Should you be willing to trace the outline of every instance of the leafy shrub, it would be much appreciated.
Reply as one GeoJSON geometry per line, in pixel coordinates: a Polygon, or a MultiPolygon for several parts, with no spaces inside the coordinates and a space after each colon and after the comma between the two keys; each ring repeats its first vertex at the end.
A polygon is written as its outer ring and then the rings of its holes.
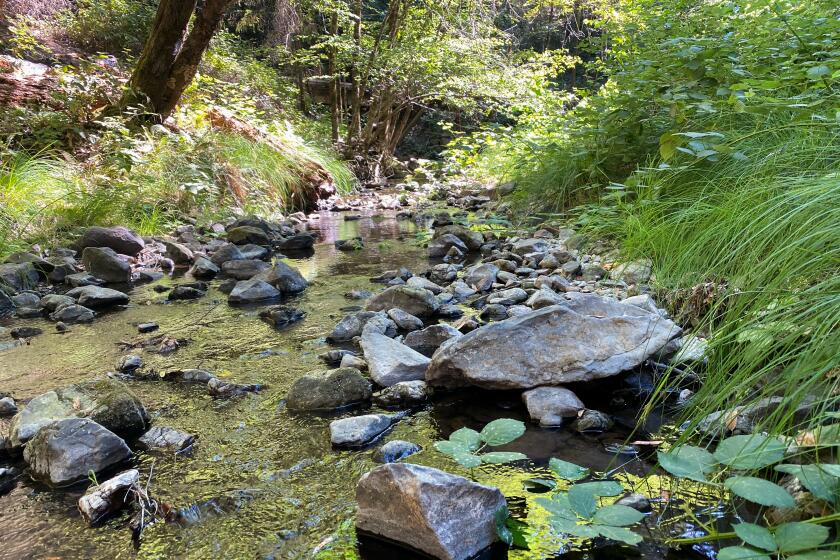
{"type": "Polygon", "coordinates": [[[64,28],[69,38],[83,48],[101,52],[116,54],[126,51],[139,54],[148,35],[156,10],[156,2],[149,0],[77,0],[75,9],[64,12],[59,22],[64,28]]]}

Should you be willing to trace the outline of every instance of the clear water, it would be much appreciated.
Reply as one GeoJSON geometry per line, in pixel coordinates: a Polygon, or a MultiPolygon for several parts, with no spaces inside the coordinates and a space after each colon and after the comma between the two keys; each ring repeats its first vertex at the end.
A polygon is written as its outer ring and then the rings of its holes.
{"type": "MultiPolygon", "coordinates": [[[[232,308],[215,288],[202,300],[169,304],[148,285],[133,289],[129,309],[111,313],[61,336],[47,321],[26,321],[46,330],[29,345],[0,349],[0,389],[12,392],[19,399],[28,399],[53,388],[104,375],[123,354],[119,342],[141,340],[135,325],[148,321],[160,323],[160,332],[191,342],[168,357],[142,351],[147,368],[205,368],[230,381],[268,384],[260,394],[227,401],[213,401],[202,387],[134,381],[129,386],[143,400],[157,425],[171,426],[199,436],[192,457],[178,457],[138,453],[135,460],[152,493],[159,500],[179,508],[193,508],[193,524],[154,524],[145,530],[138,545],[133,544],[126,514],[91,529],[80,518],[75,505],[84,489],[54,491],[23,478],[12,492],[0,497],[0,559],[55,558],[161,559],[166,558],[409,558],[407,553],[375,544],[357,545],[352,526],[356,481],[373,466],[372,451],[336,451],[329,446],[328,423],[336,418],[360,413],[354,410],[330,415],[294,414],[285,409],[283,399],[293,381],[305,372],[323,367],[316,356],[329,348],[323,339],[349,306],[360,304],[343,296],[352,289],[376,289],[367,278],[402,265],[419,272],[428,264],[415,239],[418,225],[391,217],[344,221],[341,216],[325,214],[317,225],[324,237],[311,255],[292,260],[312,284],[304,294],[286,301],[308,312],[305,321],[279,332],[257,318],[259,308],[232,308]],[[335,239],[363,236],[368,244],[362,252],[342,253],[332,247],[335,239]]],[[[546,558],[570,551],[568,544],[548,533],[545,515],[522,485],[530,477],[547,477],[547,458],[558,457],[602,471],[618,466],[623,460],[604,450],[605,445],[625,441],[627,429],[586,437],[564,429],[544,430],[530,424],[527,433],[507,449],[524,452],[533,460],[527,465],[482,467],[467,473],[433,450],[432,443],[463,426],[478,428],[498,417],[527,418],[517,394],[467,391],[449,395],[400,422],[386,439],[407,439],[425,448],[409,461],[446,469],[499,487],[507,496],[514,515],[530,523],[534,532],[530,551],[510,551],[509,558],[546,558]]],[[[637,553],[624,548],[572,552],[574,557],[623,558],[637,553]]],[[[636,484],[649,467],[638,459],[618,471],[618,477],[636,484]]],[[[629,427],[636,421],[632,405],[619,414],[629,427]]],[[[662,549],[643,546],[641,556],[662,558],[662,549]]],[[[658,493],[655,480],[647,483],[651,496],[658,493]]],[[[599,397],[582,393],[585,402],[599,397]]]]}

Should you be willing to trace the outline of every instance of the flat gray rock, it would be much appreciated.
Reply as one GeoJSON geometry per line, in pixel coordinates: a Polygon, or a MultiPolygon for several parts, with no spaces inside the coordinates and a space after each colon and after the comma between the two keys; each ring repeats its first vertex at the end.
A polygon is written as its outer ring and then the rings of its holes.
{"type": "Polygon", "coordinates": [[[76,299],[78,304],[91,309],[98,309],[118,305],[126,305],[129,301],[129,296],[121,291],[98,286],[86,286],[71,289],[65,295],[76,299]]]}
{"type": "Polygon", "coordinates": [[[446,324],[435,324],[418,331],[411,332],[406,335],[403,342],[407,346],[424,356],[431,357],[434,353],[442,344],[451,339],[461,337],[462,333],[450,325],[446,324]]]}
{"type": "Polygon", "coordinates": [[[433,386],[455,387],[472,385],[490,389],[518,389],[579,382],[608,377],[637,367],[682,332],[672,321],[639,308],[589,294],[570,293],[565,295],[566,303],[541,309],[531,313],[487,325],[444,344],[434,356],[426,374],[426,381],[433,386]]]}
{"type": "Polygon", "coordinates": [[[366,307],[367,311],[387,311],[393,308],[398,308],[419,318],[427,317],[434,314],[438,310],[440,303],[431,291],[421,288],[414,288],[403,285],[388,288],[369,299],[366,307]]]}
{"type": "Polygon", "coordinates": [[[399,461],[422,450],[422,447],[414,443],[402,440],[393,440],[386,443],[377,449],[373,456],[374,461],[380,463],[394,463],[399,461]]]}
{"type": "Polygon", "coordinates": [[[530,418],[544,427],[551,427],[563,425],[565,419],[573,419],[577,417],[579,412],[585,408],[584,403],[570,390],[560,387],[539,387],[524,392],[521,397],[528,410],[530,418]]]}
{"type": "Polygon", "coordinates": [[[181,452],[191,447],[196,439],[194,435],[169,427],[159,426],[155,426],[145,433],[138,439],[138,443],[141,448],[147,450],[169,451],[176,453],[181,452]]]}
{"type": "Polygon", "coordinates": [[[256,303],[271,300],[280,297],[281,293],[275,288],[264,281],[255,279],[237,282],[230,294],[228,298],[229,303],[236,304],[241,304],[256,303]]]}
{"type": "Polygon", "coordinates": [[[495,520],[497,511],[506,506],[505,498],[499,490],[429,467],[404,463],[391,463],[376,468],[363,476],[357,485],[356,494],[357,507],[356,526],[360,531],[398,542],[441,560],[466,560],[498,540],[495,520]]]}
{"type": "Polygon", "coordinates": [[[374,441],[387,431],[390,427],[401,419],[404,415],[398,414],[389,415],[383,414],[372,414],[337,420],[330,423],[330,439],[332,444],[337,447],[362,447],[374,441]]]}
{"type": "Polygon", "coordinates": [[[384,386],[390,386],[402,381],[424,380],[429,362],[429,358],[415,351],[401,343],[381,334],[369,333],[362,337],[361,344],[371,377],[378,384],[384,386]]]}
{"type": "Polygon", "coordinates": [[[289,392],[286,403],[288,408],[292,410],[310,411],[315,410],[330,410],[352,404],[369,400],[372,393],[372,386],[370,381],[364,377],[358,369],[347,367],[342,367],[338,369],[325,371],[313,371],[296,380],[289,392]]]}

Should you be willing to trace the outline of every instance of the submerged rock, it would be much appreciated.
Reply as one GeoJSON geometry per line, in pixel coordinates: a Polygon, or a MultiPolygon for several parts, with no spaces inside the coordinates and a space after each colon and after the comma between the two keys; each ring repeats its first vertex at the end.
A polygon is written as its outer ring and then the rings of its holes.
{"type": "Polygon", "coordinates": [[[376,450],[373,456],[374,461],[380,463],[395,463],[409,456],[422,451],[422,447],[414,443],[401,440],[393,440],[386,443],[376,450]]]}
{"type": "Polygon", "coordinates": [[[239,384],[226,382],[216,377],[211,377],[207,384],[209,394],[216,398],[229,398],[257,392],[263,389],[263,385],[257,384],[239,384]]]}
{"type": "Polygon", "coordinates": [[[99,473],[128,459],[131,455],[131,451],[122,439],[106,428],[87,418],[67,418],[46,425],[27,443],[24,452],[24,460],[28,462],[32,476],[56,486],[66,486],[86,479],[90,472],[99,473]]]}
{"type": "Polygon", "coordinates": [[[89,418],[107,429],[120,435],[127,436],[145,431],[149,421],[148,413],[143,405],[135,395],[129,391],[125,385],[115,380],[102,380],[77,384],[47,392],[31,400],[13,419],[10,430],[13,445],[21,445],[33,437],[45,426],[57,420],[69,418],[89,418]]]}
{"type": "Polygon", "coordinates": [[[373,395],[373,400],[377,405],[385,407],[401,407],[415,405],[424,402],[428,399],[428,391],[426,383],[420,379],[413,381],[405,381],[394,384],[373,395]]]}
{"type": "Polygon", "coordinates": [[[608,430],[613,426],[613,422],[610,416],[597,410],[585,409],[579,415],[577,419],[574,423],[574,427],[577,431],[582,433],[599,432],[603,432],[608,430]]]}
{"type": "Polygon", "coordinates": [[[144,434],[138,439],[138,443],[141,448],[147,450],[161,450],[179,453],[184,451],[191,447],[196,439],[194,435],[168,427],[161,427],[157,426],[152,428],[144,434]]]}
{"type": "Polygon", "coordinates": [[[261,302],[278,298],[281,294],[277,289],[264,281],[257,279],[251,279],[237,282],[230,294],[228,298],[229,303],[234,304],[245,304],[261,302]]]}
{"type": "Polygon", "coordinates": [[[356,492],[357,509],[356,526],[358,530],[404,544],[440,560],[466,560],[497,541],[496,516],[499,510],[506,507],[505,498],[499,490],[429,467],[404,463],[392,463],[375,468],[360,479],[356,492]]]}
{"type": "Polygon", "coordinates": [[[306,313],[299,309],[290,306],[280,305],[262,311],[258,314],[261,318],[276,328],[282,328],[302,320],[306,317],[306,313]]]}
{"type": "Polygon", "coordinates": [[[393,308],[398,308],[410,314],[420,318],[427,317],[433,314],[438,310],[440,303],[433,293],[421,288],[414,288],[404,285],[390,287],[368,299],[366,309],[370,311],[387,311],[393,308]]]}
{"type": "Polygon", "coordinates": [[[538,422],[541,426],[546,427],[560,426],[564,423],[564,419],[573,419],[578,417],[578,413],[586,407],[583,403],[571,390],[560,387],[540,387],[522,393],[522,399],[526,406],[531,419],[538,422]]]}
{"type": "Polygon", "coordinates": [[[681,332],[672,321],[638,308],[593,295],[573,293],[565,296],[567,302],[503,321],[487,325],[446,343],[438,350],[429,366],[426,379],[433,386],[454,387],[472,385],[492,389],[513,389],[585,381],[612,376],[638,366],[681,332]]]}
{"type": "Polygon", "coordinates": [[[362,338],[361,344],[372,379],[381,386],[389,386],[402,381],[423,380],[429,363],[429,358],[394,340],[381,334],[369,333],[362,338]]]}
{"type": "Polygon", "coordinates": [[[399,414],[388,415],[384,414],[372,414],[336,420],[330,423],[330,435],[331,443],[337,447],[361,447],[370,443],[377,439],[405,415],[399,414]]]}
{"type": "Polygon", "coordinates": [[[275,288],[283,294],[295,294],[303,291],[308,287],[308,283],[297,269],[281,261],[277,261],[272,267],[257,274],[254,278],[256,280],[262,280],[275,288]]]}
{"type": "Polygon", "coordinates": [[[132,469],[121,473],[99,485],[93,486],[78,500],[78,508],[83,518],[92,526],[96,525],[121,510],[127,505],[134,501],[129,489],[138,484],[140,475],[138,469],[132,469]]]}
{"type": "Polygon", "coordinates": [[[354,368],[343,367],[335,370],[310,372],[295,381],[287,397],[286,406],[292,410],[310,411],[315,410],[329,410],[369,400],[372,392],[371,382],[362,375],[360,371],[354,368]]]}
{"type": "Polygon", "coordinates": [[[193,285],[177,285],[169,293],[167,297],[168,301],[181,301],[198,299],[206,295],[206,289],[204,290],[200,289],[200,287],[193,285]]]}
{"type": "Polygon", "coordinates": [[[77,300],[78,304],[91,309],[96,309],[118,305],[126,305],[129,301],[129,296],[120,291],[98,286],[85,286],[69,290],[66,295],[77,300]]]}

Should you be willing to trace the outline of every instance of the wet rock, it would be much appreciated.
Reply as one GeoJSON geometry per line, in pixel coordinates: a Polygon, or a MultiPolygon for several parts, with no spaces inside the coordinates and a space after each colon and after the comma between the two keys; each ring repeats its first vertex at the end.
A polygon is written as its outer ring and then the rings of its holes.
{"type": "Polygon", "coordinates": [[[376,468],[363,476],[358,483],[356,493],[357,509],[356,524],[357,530],[401,543],[441,560],[466,560],[497,541],[496,520],[497,512],[506,506],[505,498],[499,490],[429,467],[404,463],[391,463],[376,468]]]}
{"type": "Polygon", "coordinates": [[[422,320],[398,308],[395,308],[388,310],[387,314],[399,329],[406,331],[413,331],[424,328],[422,320]]]}
{"type": "Polygon", "coordinates": [[[39,275],[36,269],[32,263],[5,263],[0,265],[0,286],[4,285],[9,287],[16,291],[23,291],[34,287],[38,284],[39,275]]]}
{"type": "Polygon", "coordinates": [[[74,274],[67,275],[64,282],[72,287],[78,287],[94,285],[101,285],[105,283],[105,281],[87,272],[82,272],[74,274]]]}
{"type": "Polygon", "coordinates": [[[72,305],[77,302],[74,298],[67,295],[49,294],[40,299],[39,303],[41,308],[51,312],[55,311],[59,307],[63,305],[72,305]]]}
{"type": "Polygon", "coordinates": [[[462,333],[450,325],[444,324],[434,324],[422,330],[409,333],[403,341],[406,346],[430,358],[438,348],[445,342],[451,339],[461,337],[462,333]]]}
{"type": "Polygon", "coordinates": [[[243,304],[256,303],[271,300],[280,297],[281,292],[266,282],[258,279],[238,281],[228,297],[229,304],[243,304]]]}
{"type": "MultiPolygon", "coordinates": [[[[12,491],[17,484],[17,480],[21,475],[20,471],[16,468],[12,467],[0,467],[0,497],[12,491]]],[[[4,450],[3,441],[3,436],[0,436],[0,456],[2,456],[4,450]]]]}
{"type": "Polygon", "coordinates": [[[644,513],[650,512],[652,509],[651,504],[647,497],[638,493],[632,493],[622,497],[616,501],[616,505],[620,505],[631,508],[644,513]]]}
{"type": "Polygon", "coordinates": [[[373,293],[367,290],[352,290],[352,291],[345,293],[344,296],[346,299],[355,300],[364,300],[372,297],[373,293]]]}
{"type": "Polygon", "coordinates": [[[55,486],[67,486],[86,479],[90,472],[99,473],[124,461],[131,457],[131,451],[123,440],[114,433],[93,421],[85,418],[68,418],[45,425],[24,447],[24,460],[29,463],[31,476],[55,486]]]}
{"type": "Polygon", "coordinates": [[[290,306],[281,305],[269,308],[260,312],[259,316],[276,328],[282,328],[303,320],[307,314],[304,311],[290,306]]]}
{"type": "Polygon", "coordinates": [[[276,244],[277,248],[282,251],[290,251],[310,249],[314,246],[315,239],[311,234],[303,232],[305,233],[300,233],[293,236],[281,239],[276,244]]]}
{"type": "Polygon", "coordinates": [[[54,321],[59,321],[65,323],[84,323],[92,321],[95,317],[94,311],[83,306],[74,304],[75,305],[63,305],[57,308],[56,311],[49,315],[50,319],[54,321]]]}
{"type": "Polygon", "coordinates": [[[257,392],[263,389],[263,385],[257,384],[243,384],[229,383],[215,377],[211,377],[207,384],[209,394],[215,398],[229,398],[257,392]]]}
{"type": "Polygon", "coordinates": [[[451,235],[459,239],[467,250],[465,251],[478,251],[484,242],[484,238],[482,234],[460,225],[449,225],[435,229],[433,239],[441,238],[447,235],[451,235]]]}
{"type": "Polygon", "coordinates": [[[192,250],[184,244],[170,241],[164,241],[165,251],[166,257],[172,260],[175,265],[182,266],[186,266],[193,262],[195,258],[192,250]]]}
{"type": "Polygon", "coordinates": [[[345,356],[355,356],[356,354],[352,350],[337,349],[335,350],[330,350],[318,356],[321,361],[328,365],[334,366],[338,366],[342,361],[345,356]]]}
{"type": "Polygon", "coordinates": [[[566,295],[567,302],[503,321],[489,324],[445,345],[436,353],[427,373],[427,380],[431,385],[453,387],[471,385],[492,389],[530,388],[542,385],[555,385],[608,377],[637,367],[681,332],[671,321],[638,308],[594,295],[572,293],[566,295]]]}
{"type": "Polygon", "coordinates": [[[443,292],[443,287],[421,276],[413,276],[406,281],[406,285],[410,287],[424,289],[429,291],[436,295],[443,292]]]}
{"type": "Polygon", "coordinates": [[[32,307],[18,307],[15,312],[15,316],[20,319],[38,318],[42,316],[43,312],[40,308],[32,307]]]}
{"type": "Polygon", "coordinates": [[[252,278],[258,274],[270,268],[270,264],[260,260],[246,259],[228,261],[222,264],[221,269],[225,274],[238,280],[247,280],[252,278]]]}
{"type": "Polygon", "coordinates": [[[429,396],[427,387],[425,382],[421,380],[414,381],[405,381],[394,384],[373,395],[373,400],[377,405],[385,407],[399,407],[415,405],[427,401],[429,396]]]}
{"type": "Polygon", "coordinates": [[[220,268],[208,258],[200,256],[195,259],[195,262],[188,272],[192,277],[200,279],[212,279],[220,272],[220,268]]]}
{"type": "Polygon", "coordinates": [[[196,437],[192,434],[187,433],[170,427],[159,427],[157,426],[150,429],[138,439],[138,443],[141,449],[165,451],[180,453],[191,448],[195,441],[196,437]]]}
{"type": "Polygon", "coordinates": [[[148,333],[153,332],[159,329],[159,325],[154,322],[149,322],[145,323],[142,323],[137,326],[138,333],[148,333]]]}
{"type": "Polygon", "coordinates": [[[45,426],[54,421],[69,418],[87,418],[122,436],[129,436],[145,431],[149,421],[148,413],[142,403],[121,382],[107,379],[77,384],[53,390],[34,398],[13,418],[10,430],[11,440],[14,445],[20,445],[29,440],[45,426]]]}
{"type": "Polygon", "coordinates": [[[354,338],[361,335],[364,327],[371,318],[376,316],[380,312],[366,311],[360,311],[346,316],[339,322],[327,338],[327,342],[333,343],[350,341],[354,338]]]}
{"type": "Polygon", "coordinates": [[[200,369],[185,369],[183,370],[171,370],[164,373],[160,378],[161,380],[169,382],[184,383],[188,384],[192,383],[201,384],[206,384],[216,377],[209,371],[200,369]]]}
{"type": "Polygon", "coordinates": [[[120,291],[97,286],[87,286],[71,289],[66,295],[76,299],[78,304],[91,309],[97,309],[109,307],[117,305],[124,305],[128,303],[129,299],[128,295],[120,291]]]}
{"type": "Polygon", "coordinates": [[[329,410],[369,400],[372,393],[372,386],[370,381],[364,377],[358,369],[345,367],[339,369],[324,371],[314,371],[307,374],[295,381],[287,397],[287,407],[292,410],[308,411],[319,410],[329,410]]]}
{"type": "Polygon", "coordinates": [[[116,367],[117,371],[124,373],[130,373],[143,367],[143,361],[140,355],[130,354],[120,358],[117,362],[116,367]]]}
{"type": "Polygon", "coordinates": [[[449,252],[453,248],[459,251],[462,255],[468,252],[466,245],[456,236],[449,234],[445,234],[430,241],[427,249],[429,257],[434,258],[445,257],[449,252]]]}
{"type": "Polygon", "coordinates": [[[256,275],[254,279],[264,281],[277,289],[283,294],[295,294],[303,291],[308,287],[308,283],[297,269],[281,261],[277,261],[274,266],[256,275]]]}
{"type": "Polygon", "coordinates": [[[496,281],[499,269],[496,265],[488,263],[477,265],[468,269],[466,274],[463,279],[466,284],[477,291],[480,292],[489,290],[496,281]]]}
{"type": "Polygon", "coordinates": [[[330,423],[330,439],[332,444],[337,447],[361,447],[373,442],[381,436],[405,415],[399,414],[388,415],[384,414],[372,414],[337,420],[330,423]]]}
{"type": "Polygon", "coordinates": [[[613,422],[610,416],[597,410],[585,409],[579,415],[577,419],[574,423],[574,427],[578,432],[585,433],[597,433],[607,431],[613,426],[613,422]]]}
{"type": "Polygon", "coordinates": [[[393,440],[386,443],[376,450],[373,456],[374,461],[380,463],[395,463],[409,456],[422,451],[422,447],[414,443],[401,440],[393,440]]]}
{"type": "Polygon", "coordinates": [[[399,342],[380,334],[370,333],[362,337],[361,344],[371,377],[378,384],[386,387],[402,381],[423,380],[430,359],[399,342]]]}
{"type": "Polygon", "coordinates": [[[212,255],[210,261],[218,267],[220,267],[226,262],[245,259],[245,257],[238,246],[232,243],[226,243],[218,248],[212,255]]]}
{"type": "Polygon", "coordinates": [[[399,269],[387,271],[379,276],[370,278],[370,282],[377,283],[386,284],[398,278],[404,281],[406,281],[414,275],[407,268],[403,267],[399,269]]]}
{"type": "Polygon", "coordinates": [[[262,246],[253,244],[247,244],[240,247],[239,248],[244,259],[255,259],[259,260],[264,259],[270,254],[270,251],[266,248],[262,246]]]}
{"type": "Polygon", "coordinates": [[[338,250],[347,252],[360,250],[364,248],[364,243],[361,237],[357,237],[352,239],[339,240],[335,242],[335,246],[338,250]]]}
{"type": "Polygon", "coordinates": [[[406,286],[393,286],[375,295],[368,301],[366,309],[370,311],[386,311],[394,308],[398,308],[417,317],[423,318],[432,315],[437,311],[440,304],[433,294],[428,290],[406,286]]]}
{"type": "Polygon", "coordinates": [[[169,293],[167,297],[168,301],[178,301],[198,299],[206,295],[206,290],[202,290],[197,287],[190,285],[177,285],[169,293]]]}
{"type": "Polygon", "coordinates": [[[133,498],[130,493],[130,489],[139,482],[140,475],[138,470],[132,469],[121,473],[99,485],[93,486],[78,500],[78,507],[82,516],[89,525],[94,526],[120,511],[126,506],[133,502],[133,498]]]}
{"type": "Polygon", "coordinates": [[[15,311],[15,306],[10,297],[0,288],[0,318],[8,317],[12,315],[15,311]]]}
{"type": "Polygon", "coordinates": [[[100,227],[90,227],[83,234],[77,245],[80,251],[86,248],[109,248],[119,253],[132,256],[136,256],[145,246],[143,239],[133,231],[123,227],[114,227],[110,228],[100,227]]]}
{"type": "Polygon", "coordinates": [[[270,241],[269,235],[261,229],[249,226],[240,226],[228,230],[227,235],[227,239],[232,243],[236,245],[256,244],[259,245],[268,245],[270,241]]]}
{"type": "Polygon", "coordinates": [[[560,387],[540,387],[522,393],[522,399],[528,410],[530,418],[544,427],[550,427],[563,425],[565,419],[573,419],[578,417],[579,412],[585,409],[583,402],[570,390],[560,387]]]}
{"type": "Polygon", "coordinates": [[[648,260],[639,260],[618,265],[610,271],[610,279],[624,281],[627,285],[642,284],[648,282],[651,275],[652,263],[648,260]]]}
{"type": "Polygon", "coordinates": [[[0,417],[10,416],[16,414],[18,411],[18,409],[13,398],[8,396],[0,398],[0,417]]]}
{"type": "Polygon", "coordinates": [[[128,283],[131,279],[131,270],[128,262],[122,258],[112,249],[105,247],[86,247],[82,253],[82,261],[88,273],[108,283],[128,283]]]}
{"type": "Polygon", "coordinates": [[[14,339],[26,339],[34,337],[43,334],[43,330],[38,327],[34,327],[22,326],[20,327],[15,327],[10,330],[10,336],[14,339]]]}
{"type": "Polygon", "coordinates": [[[38,295],[32,292],[23,292],[16,295],[12,296],[12,301],[16,307],[31,307],[29,308],[39,307],[40,299],[38,295]]]}

